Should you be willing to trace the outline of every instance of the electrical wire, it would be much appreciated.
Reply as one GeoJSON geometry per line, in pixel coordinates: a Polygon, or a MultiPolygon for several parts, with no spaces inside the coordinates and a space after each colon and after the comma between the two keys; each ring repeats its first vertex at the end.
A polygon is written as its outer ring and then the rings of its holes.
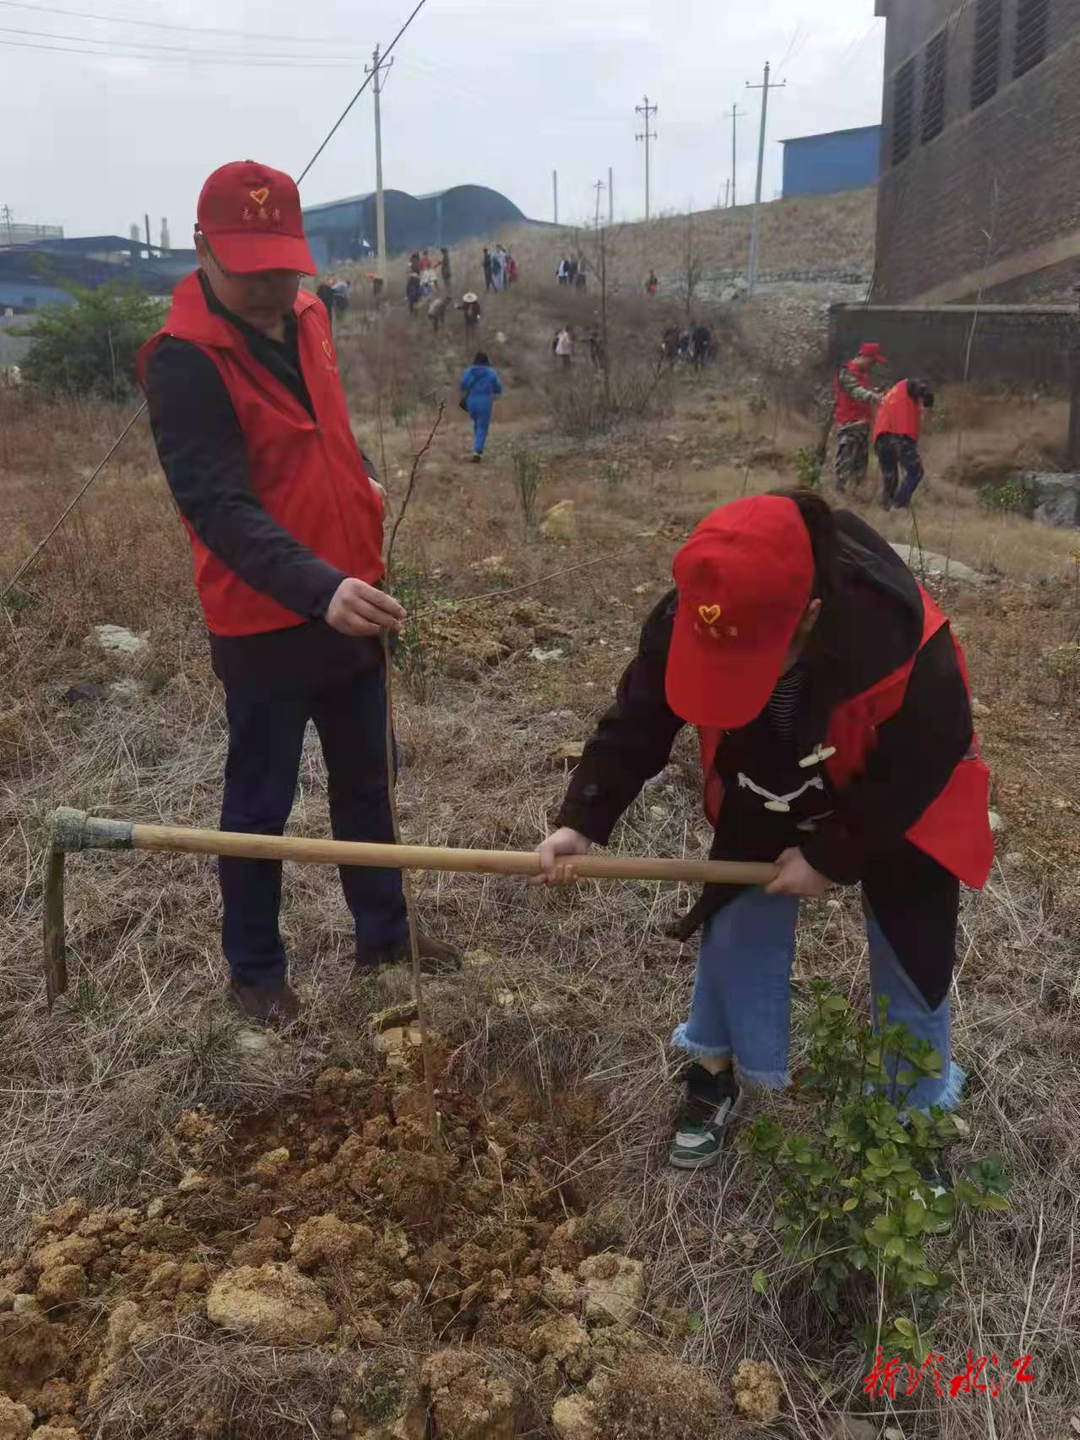
{"type": "Polygon", "coordinates": [[[159,51],[187,56],[222,58],[243,62],[250,59],[301,61],[308,63],[322,60],[356,64],[362,58],[358,55],[340,54],[327,57],[215,49],[204,49],[190,46],[162,44],[141,39],[133,40],[76,35],[60,32],[0,26],[0,34],[35,37],[39,39],[58,40],[111,48],[120,46],[147,51],[159,51]]]}
{"type": "MultiPolygon", "coordinates": [[[[375,77],[376,72],[372,70],[367,76],[297,179],[297,185],[301,183],[349,114],[360,97],[375,77]]],[[[427,2],[427,0],[419,0],[415,7],[380,58],[385,61],[392,54],[396,46],[427,2]]]]}
{"type": "Polygon", "coordinates": [[[242,68],[312,69],[341,68],[355,69],[357,62],[312,59],[272,60],[255,60],[206,57],[201,54],[183,55],[165,55],[132,51],[115,51],[0,39],[0,47],[29,49],[59,53],[94,56],[104,59],[123,59],[166,63],[226,65],[242,68]]]}
{"type": "Polygon", "coordinates": [[[0,0],[0,6],[89,20],[101,23],[125,25],[204,35],[226,35],[239,38],[301,44],[333,45],[337,43],[333,38],[307,37],[296,35],[271,34],[213,27],[199,27],[163,22],[155,22],[132,17],[108,16],[82,11],[37,4],[25,3],[21,0],[0,0]]]}

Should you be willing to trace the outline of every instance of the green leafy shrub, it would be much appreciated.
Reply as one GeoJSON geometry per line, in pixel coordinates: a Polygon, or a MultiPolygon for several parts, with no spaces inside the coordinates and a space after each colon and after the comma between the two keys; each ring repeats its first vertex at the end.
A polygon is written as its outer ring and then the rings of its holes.
{"type": "Polygon", "coordinates": [[[942,1058],[925,1041],[916,1041],[902,1024],[888,1024],[884,1001],[877,1032],[857,1019],[848,1000],[820,980],[813,985],[809,1062],[801,1093],[817,1104],[813,1135],[792,1131],[763,1116],[744,1135],[743,1146],[776,1177],[782,1188],[775,1202],[775,1227],[783,1237],[784,1254],[810,1265],[813,1290],[830,1310],[857,1314],[872,1282],[874,1298],[856,1332],[870,1350],[879,1342],[889,1355],[908,1353],[924,1359],[927,1341],[919,1326],[937,1310],[951,1283],[950,1260],[976,1213],[1008,1210],[1007,1181],[996,1158],[972,1165],[947,1194],[930,1180],[942,1150],[965,1131],[964,1123],[936,1108],[927,1113],[905,1109],[908,1094],[920,1079],[941,1076],[942,1058]],[[894,1317],[878,1341],[876,1286],[884,1287],[884,1315],[894,1317]]]}
{"type": "Polygon", "coordinates": [[[983,486],[979,491],[978,499],[981,506],[989,512],[997,514],[1023,514],[1027,507],[1027,496],[1021,479],[1014,475],[983,486]]]}
{"type": "Polygon", "coordinates": [[[136,388],[135,363],[138,350],[159,326],[163,317],[163,302],[146,294],[137,285],[115,282],[92,291],[76,289],[74,304],[45,308],[27,332],[37,341],[22,366],[23,379],[50,396],[122,401],[132,395],[136,388]]]}
{"type": "Polygon", "coordinates": [[[816,489],[820,488],[822,478],[824,459],[820,449],[810,446],[803,446],[796,453],[796,471],[799,488],[816,489]]]}

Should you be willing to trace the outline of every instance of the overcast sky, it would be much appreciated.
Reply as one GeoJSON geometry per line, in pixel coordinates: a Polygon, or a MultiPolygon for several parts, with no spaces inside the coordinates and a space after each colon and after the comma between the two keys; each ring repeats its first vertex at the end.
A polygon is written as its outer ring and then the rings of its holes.
{"type": "MultiPolygon", "coordinates": [[[[560,220],[577,220],[594,212],[594,182],[614,166],[617,218],[644,214],[644,164],[635,104],[656,103],[652,211],[713,206],[730,176],[731,103],[749,112],[739,123],[739,197],[751,199],[761,95],[744,89],[769,61],[788,89],[771,97],[764,194],[770,199],[781,184],[781,138],[879,121],[884,22],[873,18],[873,0],[430,0],[400,43],[382,101],[386,185],[418,193],[464,182],[491,185],[535,218],[552,219],[551,171],[559,168],[560,220]]],[[[376,41],[386,47],[416,0],[78,0],[0,0],[0,116],[3,138],[0,197],[20,221],[62,223],[67,233],[122,233],[148,210],[156,240],[160,217],[168,216],[174,244],[187,244],[198,190],[207,173],[226,160],[251,157],[298,175],[355,90],[376,41]]],[[[374,187],[372,101],[366,93],[303,183],[302,197],[309,205],[374,187]]]]}

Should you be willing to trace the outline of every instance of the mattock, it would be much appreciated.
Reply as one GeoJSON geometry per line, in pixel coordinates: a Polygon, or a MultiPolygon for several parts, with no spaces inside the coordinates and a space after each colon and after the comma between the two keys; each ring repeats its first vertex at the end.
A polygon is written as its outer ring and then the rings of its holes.
{"type": "MultiPolygon", "coordinates": [[[[238,833],[180,827],[143,824],[91,816],[80,810],[61,808],[52,814],[52,844],[48,862],[44,904],[44,968],[49,1009],[68,987],[64,887],[66,854],[86,850],[133,850],[294,862],[319,865],[540,877],[540,862],[536,852],[492,851],[411,845],[377,844],[238,833]]],[[[557,875],[560,884],[584,880],[634,880],[766,886],[778,873],[773,864],[597,855],[567,857],[558,862],[557,875]]]]}

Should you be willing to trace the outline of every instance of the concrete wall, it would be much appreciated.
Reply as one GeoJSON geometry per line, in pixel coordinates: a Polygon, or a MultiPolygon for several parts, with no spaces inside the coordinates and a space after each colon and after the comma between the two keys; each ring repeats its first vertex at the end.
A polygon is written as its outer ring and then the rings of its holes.
{"type": "Polygon", "coordinates": [[[875,301],[941,303],[971,299],[979,293],[1001,302],[1051,295],[1063,298],[1080,280],[1080,8],[1076,0],[1050,0],[1047,58],[1019,79],[1013,80],[1018,15],[1026,0],[1003,0],[997,94],[972,109],[973,52],[980,0],[890,0],[888,7],[875,301]],[[921,139],[927,43],[944,29],[948,35],[944,131],[926,144],[921,139]],[[914,142],[908,158],[893,166],[895,78],[899,69],[914,56],[916,68],[914,142]]]}
{"type": "Polygon", "coordinates": [[[866,341],[878,341],[889,359],[888,373],[894,378],[923,377],[937,383],[963,380],[973,321],[976,335],[971,348],[971,381],[1043,386],[1055,390],[1068,389],[1069,354],[1080,349],[1080,312],[1071,307],[946,306],[929,308],[869,306],[833,306],[830,312],[830,363],[837,367],[866,341]]]}
{"type": "Polygon", "coordinates": [[[881,126],[872,126],[817,136],[803,137],[784,142],[784,165],[783,198],[801,195],[827,194],[865,188],[878,182],[881,141],[881,126]]]}

